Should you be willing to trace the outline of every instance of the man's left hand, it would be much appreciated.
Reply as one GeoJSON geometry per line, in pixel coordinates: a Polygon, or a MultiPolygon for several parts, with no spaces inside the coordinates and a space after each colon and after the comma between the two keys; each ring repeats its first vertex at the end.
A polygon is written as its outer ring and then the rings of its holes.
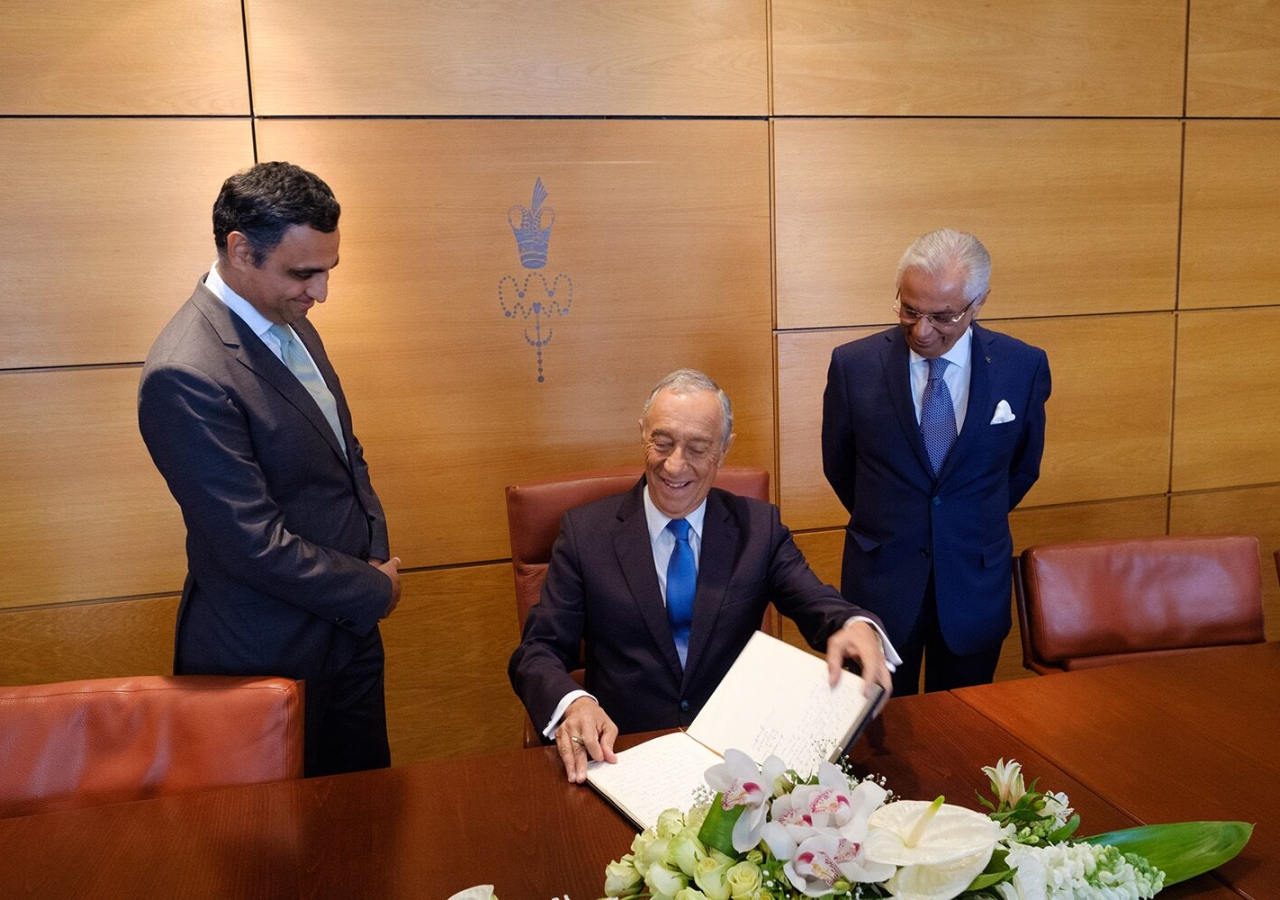
{"type": "Polygon", "coordinates": [[[892,691],[892,679],[887,666],[879,633],[865,621],[851,622],[830,636],[827,645],[827,658],[829,670],[829,684],[834,687],[838,682],[845,659],[859,663],[863,677],[868,683],[881,685],[885,691],[884,696],[886,700],[892,691]]]}

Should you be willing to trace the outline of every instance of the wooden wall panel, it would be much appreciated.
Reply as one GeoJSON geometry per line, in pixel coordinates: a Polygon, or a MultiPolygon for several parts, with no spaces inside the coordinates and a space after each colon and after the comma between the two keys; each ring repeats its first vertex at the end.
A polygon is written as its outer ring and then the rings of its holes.
{"type": "Polygon", "coordinates": [[[214,259],[210,210],[224,178],[253,163],[252,131],[248,120],[58,119],[0,120],[0,242],[0,281],[6,288],[0,300],[0,367],[27,367],[143,360],[150,344],[214,259]]]}
{"type": "MultiPolygon", "coordinates": [[[[1172,314],[1139,315],[1031,320],[995,320],[990,327],[1047,350],[1053,377],[1053,392],[1049,402],[1045,452],[1039,481],[1022,503],[1027,507],[1165,493],[1168,480],[1173,354],[1172,314]]],[[[832,348],[868,332],[860,329],[779,334],[777,340],[780,449],[779,492],[785,521],[793,528],[806,529],[843,524],[848,518],[823,476],[820,444],[822,397],[832,348]]]]}
{"type": "Polygon", "coordinates": [[[997,322],[992,327],[1047,350],[1053,378],[1053,392],[1047,408],[1046,446],[1040,479],[1021,503],[1025,507],[1163,494],[1168,490],[1173,381],[1174,327],[1171,313],[997,322]]]}
{"type": "Polygon", "coordinates": [[[980,4],[958,4],[944,0],[917,0],[908,6],[894,0],[853,0],[837,4],[820,0],[772,0],[774,112],[779,115],[1116,116],[1175,116],[1181,114],[1186,5],[1158,0],[1075,0],[1066,4],[1019,0],[980,4]]]}
{"type": "Polygon", "coordinates": [[[1280,416],[1276,416],[1274,347],[1280,342],[1280,308],[1259,308],[1180,313],[1178,325],[1177,385],[1174,424],[1172,489],[1177,492],[1280,482],[1280,416]]]}
{"type": "Polygon", "coordinates": [[[519,640],[511,565],[501,564],[404,574],[401,605],[382,625],[387,655],[387,703],[393,762],[399,764],[436,757],[467,755],[521,747],[525,713],[506,676],[507,663],[519,640]]]}
{"type": "Polygon", "coordinates": [[[774,458],[768,197],[768,141],[764,122],[576,121],[274,121],[258,124],[262,158],[290,158],[326,177],[344,205],[342,264],[335,274],[329,302],[313,314],[341,374],[389,519],[393,549],[412,567],[507,557],[504,486],[585,468],[641,461],[637,420],[649,390],[661,376],[683,364],[703,369],[719,381],[735,402],[737,440],[730,461],[770,467],[774,458]],[[555,216],[546,268],[524,270],[508,219],[509,206],[530,204],[535,181],[541,178],[555,216]],[[542,352],[542,383],[530,337],[551,338],[542,352]],[[569,314],[554,316],[553,303],[563,303],[569,314]],[[512,286],[531,291],[521,302],[512,286]]]}
{"type": "Polygon", "coordinates": [[[1190,5],[1186,99],[1186,114],[1190,116],[1280,116],[1280,5],[1271,0],[1193,0],[1190,5]]]}
{"type": "Polygon", "coordinates": [[[180,591],[185,573],[184,531],[179,510],[150,460],[137,428],[136,401],[139,370],[135,367],[0,373],[0,495],[5,498],[5,514],[0,522],[0,608],[98,598],[180,591]]]}
{"type": "Polygon", "coordinates": [[[774,123],[778,328],[890,323],[897,261],[910,242],[922,233],[948,225],[978,234],[993,256],[992,299],[1008,317],[1168,309],[1173,307],[1176,278],[1181,125],[1170,121],[779,120],[774,123]]]}
{"type": "MultiPolygon", "coordinates": [[[[0,610],[0,631],[4,636],[4,652],[0,654],[0,685],[18,685],[137,675],[163,675],[172,673],[173,644],[178,596],[173,595],[120,601],[0,610]]],[[[68,565],[66,558],[58,560],[55,565],[68,565]]]]}
{"type": "Polygon", "coordinates": [[[555,2],[374,0],[357,4],[316,4],[298,0],[246,0],[255,112],[267,115],[762,115],[768,114],[766,5],[756,0],[726,0],[711,7],[685,0],[601,0],[555,2]]]}
{"type": "Polygon", "coordinates": [[[1014,540],[1014,553],[1019,554],[1030,546],[1084,540],[1120,539],[1159,536],[1167,533],[1168,501],[1165,495],[1130,499],[1087,503],[1076,503],[1059,506],[1016,509],[1009,518],[1014,540]]]}
{"type": "Polygon", "coordinates": [[[1280,121],[1189,121],[1186,126],[1185,166],[1179,308],[1226,307],[1280,304],[1280,254],[1277,250],[1277,237],[1280,233],[1280,121]]]}
{"type": "Polygon", "coordinates": [[[0,115],[248,115],[249,106],[240,0],[192,0],[140,3],[135,0],[98,0],[92,3],[52,3],[41,0],[5,0],[0,29],[0,115]]]}
{"type": "Polygon", "coordinates": [[[1256,536],[1259,540],[1264,612],[1267,640],[1280,640],[1280,589],[1273,554],[1280,549],[1280,518],[1276,512],[1280,507],[1280,484],[1265,487],[1176,495],[1171,500],[1170,533],[1181,535],[1210,534],[1247,534],[1256,536]]]}
{"type": "Polygon", "coordinates": [[[864,328],[825,331],[782,333],[777,336],[777,353],[779,425],[779,476],[777,482],[779,502],[784,522],[791,528],[806,529],[845,525],[848,515],[825,478],[822,466],[821,430],[823,398],[832,351],[837,346],[872,334],[882,329],[864,328]]]}

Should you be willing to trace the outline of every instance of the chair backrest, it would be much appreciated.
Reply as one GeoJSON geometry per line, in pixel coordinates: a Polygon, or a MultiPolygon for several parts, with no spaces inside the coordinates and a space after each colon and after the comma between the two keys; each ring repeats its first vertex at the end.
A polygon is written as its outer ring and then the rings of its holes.
{"type": "Polygon", "coordinates": [[[1015,585],[1025,667],[1041,673],[1086,668],[1219,645],[1261,643],[1264,639],[1258,540],[1249,536],[1170,537],[1069,543],[1025,549],[1015,569],[1015,585]]]}
{"type": "MultiPolygon", "coordinates": [[[[568,475],[552,480],[506,487],[506,498],[518,624],[522,633],[529,610],[538,600],[563,515],[568,509],[632,489],[644,471],[637,466],[598,470],[568,475]]],[[[725,466],[717,474],[714,485],[735,494],[769,501],[769,472],[762,468],[725,466]]],[[[526,721],[524,743],[527,748],[540,743],[536,730],[526,721]]],[[[769,606],[761,627],[772,634],[774,630],[773,607],[769,606]]]]}
{"type": "Polygon", "coordinates": [[[54,810],[150,798],[226,786],[300,778],[303,771],[303,683],[276,677],[141,676],[0,688],[0,818],[54,810]]]}

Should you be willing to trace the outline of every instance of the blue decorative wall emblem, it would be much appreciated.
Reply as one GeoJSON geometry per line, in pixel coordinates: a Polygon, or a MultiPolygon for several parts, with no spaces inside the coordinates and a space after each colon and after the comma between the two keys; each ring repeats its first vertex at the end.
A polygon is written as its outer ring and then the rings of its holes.
{"type": "Polygon", "coordinates": [[[534,185],[531,208],[513,204],[508,211],[508,221],[516,241],[522,267],[528,270],[522,280],[510,275],[502,276],[498,286],[498,298],[505,317],[525,321],[524,338],[527,344],[536,350],[537,382],[544,382],[543,351],[554,335],[549,323],[552,318],[569,314],[573,299],[573,282],[567,274],[559,273],[549,280],[539,269],[545,268],[548,260],[550,234],[555,221],[555,211],[544,205],[548,193],[539,177],[534,185]],[[535,334],[529,335],[528,321],[532,317],[535,334]],[[543,318],[547,319],[545,337],[543,333],[543,318]]]}

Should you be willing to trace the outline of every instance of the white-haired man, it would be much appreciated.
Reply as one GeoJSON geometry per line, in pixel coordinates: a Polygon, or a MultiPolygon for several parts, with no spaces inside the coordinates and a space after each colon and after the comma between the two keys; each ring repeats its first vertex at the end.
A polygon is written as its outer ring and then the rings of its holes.
{"type": "Polygon", "coordinates": [[[923,660],[926,692],[990,682],[1010,626],[1012,543],[1007,517],[1038,478],[1044,441],[1045,407],[1052,386],[1046,353],[1013,338],[986,330],[974,321],[989,294],[990,256],[975,236],[946,228],[918,238],[900,259],[894,308],[900,325],[834,349],[824,399],[822,445],[825,475],[849,514],[842,566],[842,593],[879,616],[904,662],[893,672],[895,695],[917,694],[923,660]]]}

